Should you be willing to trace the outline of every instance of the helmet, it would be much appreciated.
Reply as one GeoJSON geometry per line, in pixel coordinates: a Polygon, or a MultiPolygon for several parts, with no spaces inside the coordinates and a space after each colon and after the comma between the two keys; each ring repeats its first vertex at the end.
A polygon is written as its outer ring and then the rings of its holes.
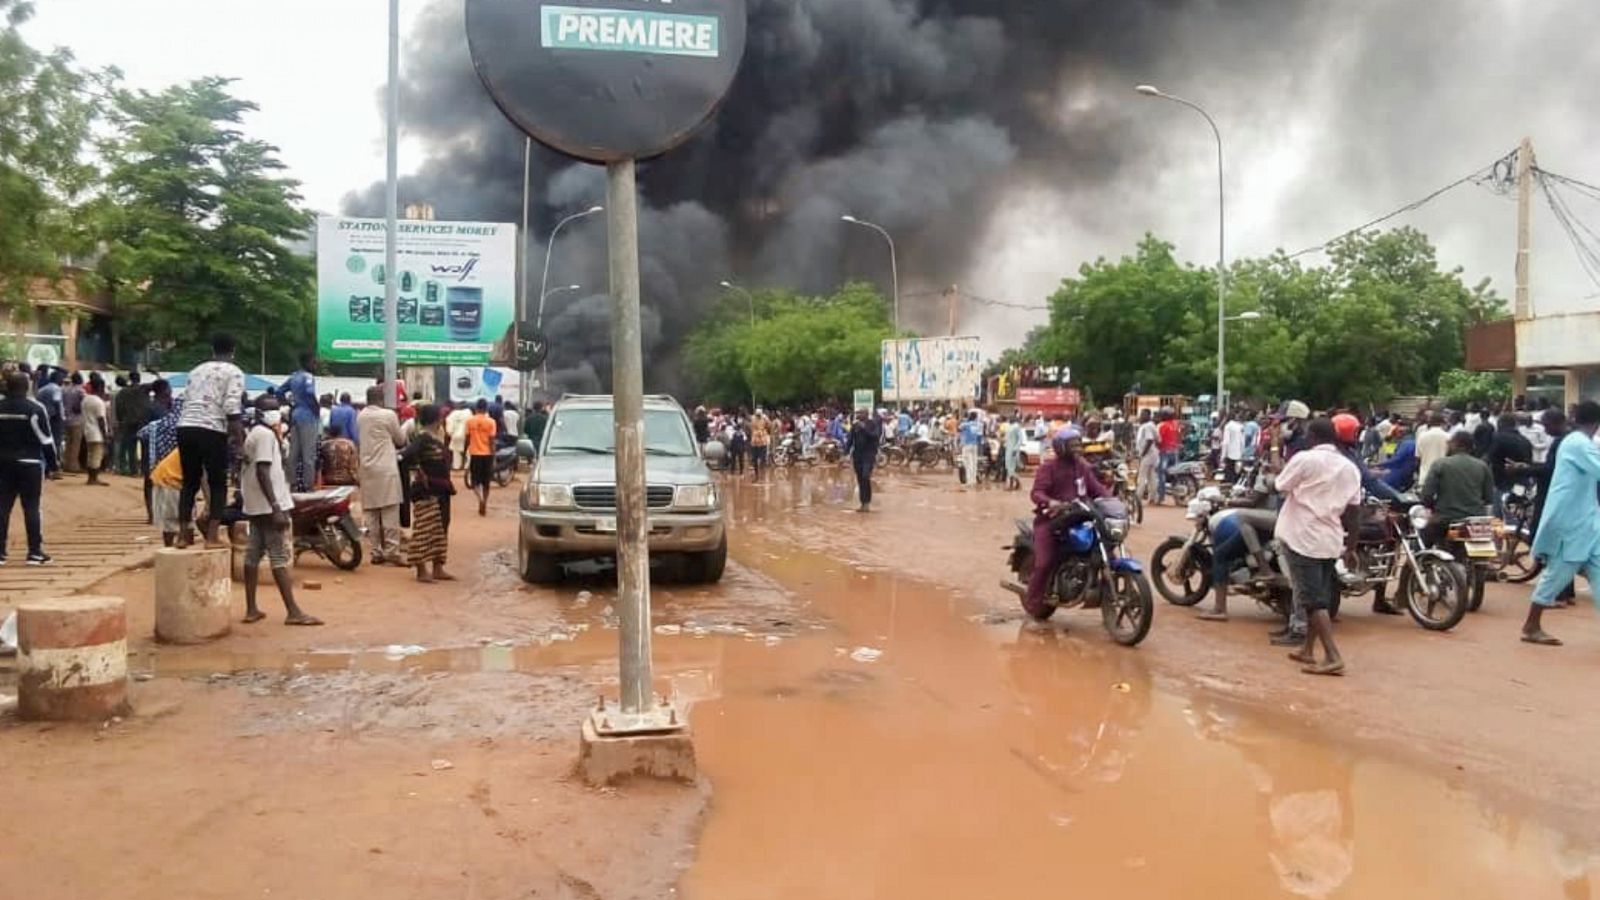
{"type": "Polygon", "coordinates": [[[1356,416],[1346,413],[1333,416],[1332,421],[1338,440],[1344,444],[1353,444],[1358,440],[1362,425],[1360,420],[1356,416]]]}
{"type": "Polygon", "coordinates": [[[1300,401],[1289,401],[1285,407],[1285,417],[1291,419],[1299,419],[1304,420],[1310,418],[1310,409],[1306,404],[1300,401]]]}
{"type": "Polygon", "coordinates": [[[1074,426],[1066,426],[1056,432],[1052,437],[1051,448],[1057,458],[1065,457],[1067,444],[1074,440],[1081,440],[1082,432],[1074,426]]]}

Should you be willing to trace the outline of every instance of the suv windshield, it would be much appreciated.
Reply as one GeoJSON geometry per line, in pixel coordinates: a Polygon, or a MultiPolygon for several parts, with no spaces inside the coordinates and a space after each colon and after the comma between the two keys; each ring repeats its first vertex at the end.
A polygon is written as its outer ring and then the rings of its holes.
{"type": "MultiPolygon", "coordinates": [[[[575,453],[610,454],[615,452],[613,437],[613,415],[610,409],[559,409],[549,424],[545,454],[575,453]]],[[[692,435],[681,413],[664,409],[645,409],[644,414],[646,445],[645,452],[654,455],[687,457],[695,455],[692,435]]]]}

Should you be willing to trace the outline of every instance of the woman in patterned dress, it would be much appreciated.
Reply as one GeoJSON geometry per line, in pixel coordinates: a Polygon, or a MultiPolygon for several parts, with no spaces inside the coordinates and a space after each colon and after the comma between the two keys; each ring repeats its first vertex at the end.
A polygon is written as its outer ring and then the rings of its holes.
{"type": "Polygon", "coordinates": [[[425,405],[418,411],[416,430],[410,443],[401,454],[401,462],[412,471],[412,533],[409,546],[409,561],[416,569],[418,580],[424,583],[455,580],[444,568],[447,552],[450,497],[456,492],[451,477],[451,457],[444,430],[441,412],[437,405],[425,405]]]}

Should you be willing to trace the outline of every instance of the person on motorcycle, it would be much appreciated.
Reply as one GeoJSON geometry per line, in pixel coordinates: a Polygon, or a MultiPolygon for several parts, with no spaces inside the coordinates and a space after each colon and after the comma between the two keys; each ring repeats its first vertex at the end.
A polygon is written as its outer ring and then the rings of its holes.
{"type": "Polygon", "coordinates": [[[1034,562],[1023,604],[1029,615],[1041,621],[1048,615],[1049,608],[1046,602],[1049,578],[1055,566],[1057,547],[1056,535],[1059,530],[1072,527],[1091,517],[1081,512],[1061,513],[1080,499],[1094,500],[1110,497],[1110,493],[1097,477],[1092,466],[1082,458],[1082,434],[1076,427],[1066,426],[1052,437],[1053,458],[1046,461],[1039,467],[1030,495],[1036,514],[1033,529],[1034,562]]]}
{"type": "MultiPolygon", "coordinates": [[[[1359,418],[1350,414],[1339,414],[1332,419],[1338,441],[1345,455],[1356,467],[1360,474],[1362,490],[1369,496],[1390,504],[1402,502],[1403,495],[1369,468],[1362,457],[1360,444],[1363,428],[1359,418]]],[[[1381,583],[1376,586],[1372,611],[1382,615],[1402,615],[1401,611],[1386,600],[1386,584],[1381,583]]]]}
{"type": "Polygon", "coordinates": [[[1494,504],[1495,484],[1490,466],[1474,455],[1475,441],[1471,435],[1461,432],[1450,436],[1448,455],[1433,466],[1420,492],[1421,499],[1435,514],[1435,518],[1421,533],[1427,546],[1437,546],[1442,543],[1450,525],[1469,518],[1489,515],[1494,504]]]}
{"type": "Polygon", "coordinates": [[[1289,401],[1285,404],[1281,421],[1281,425],[1274,437],[1273,449],[1276,451],[1274,455],[1280,464],[1287,463],[1295,454],[1309,447],[1305,429],[1310,416],[1310,408],[1302,401],[1289,401]]]}

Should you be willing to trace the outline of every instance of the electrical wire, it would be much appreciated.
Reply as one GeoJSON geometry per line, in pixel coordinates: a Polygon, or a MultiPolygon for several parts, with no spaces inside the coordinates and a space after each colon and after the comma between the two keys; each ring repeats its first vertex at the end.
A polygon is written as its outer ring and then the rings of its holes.
{"type": "Polygon", "coordinates": [[[1600,288],[1600,235],[1574,213],[1567,198],[1556,184],[1570,184],[1573,180],[1558,176],[1554,178],[1543,170],[1535,170],[1534,176],[1553,214],[1572,245],[1581,267],[1595,285],[1600,288]]]}
{"type": "Polygon", "coordinates": [[[1322,250],[1343,239],[1359,233],[1403,214],[1420,208],[1442,195],[1462,185],[1475,182],[1482,183],[1494,178],[1497,168],[1503,164],[1507,158],[1503,157],[1494,163],[1478,169],[1414,201],[1321,243],[1290,254],[1287,258],[1292,259],[1322,250]]]}

